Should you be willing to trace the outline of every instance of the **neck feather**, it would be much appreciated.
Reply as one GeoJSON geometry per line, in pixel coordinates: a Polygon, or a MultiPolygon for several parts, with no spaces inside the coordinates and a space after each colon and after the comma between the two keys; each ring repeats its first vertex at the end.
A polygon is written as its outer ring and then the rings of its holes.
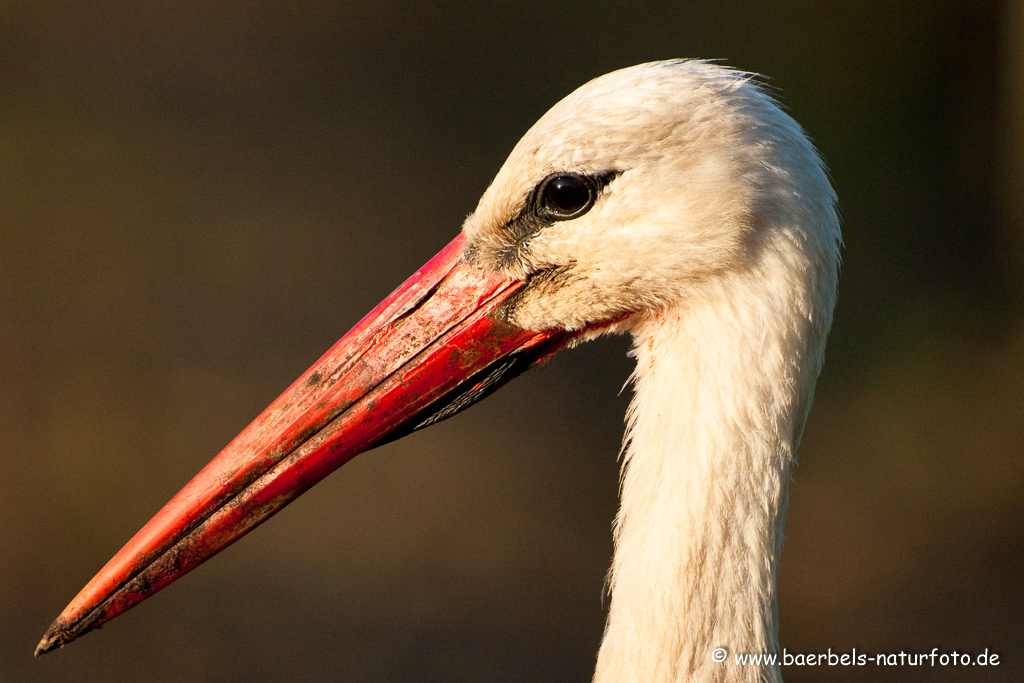
{"type": "Polygon", "coordinates": [[[715,283],[700,293],[700,299],[634,326],[635,392],[629,415],[620,509],[615,528],[616,553],[609,577],[611,599],[609,616],[594,683],[701,681],[781,681],[777,667],[737,666],[734,653],[777,652],[776,577],[791,466],[822,359],[825,333],[831,320],[831,292],[821,292],[811,271],[772,288],[782,265],[769,257],[755,270],[715,283]],[[711,652],[721,646],[729,651],[727,662],[714,663],[711,652]]]}

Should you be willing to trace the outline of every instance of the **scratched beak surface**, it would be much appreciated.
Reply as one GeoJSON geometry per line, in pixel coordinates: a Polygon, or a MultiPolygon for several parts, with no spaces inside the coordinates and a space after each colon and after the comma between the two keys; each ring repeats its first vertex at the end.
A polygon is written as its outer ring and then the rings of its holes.
{"type": "Polygon", "coordinates": [[[453,415],[483,397],[520,372],[557,351],[566,340],[559,333],[526,331],[502,321],[496,311],[522,284],[463,262],[464,236],[459,236],[363,319],[238,436],[191,481],[107,563],[52,624],[36,650],[37,656],[69,643],[155,593],[234,542],[347,461],[367,449],[453,415]]]}

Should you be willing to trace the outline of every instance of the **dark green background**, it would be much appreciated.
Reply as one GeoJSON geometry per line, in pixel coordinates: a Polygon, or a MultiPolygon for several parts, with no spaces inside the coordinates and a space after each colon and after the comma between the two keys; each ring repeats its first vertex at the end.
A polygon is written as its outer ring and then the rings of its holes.
{"type": "Polygon", "coordinates": [[[835,326],[794,482],[780,577],[781,641],[790,652],[996,651],[1002,665],[987,669],[786,668],[786,681],[1016,681],[1024,678],[1024,318],[1024,4],[895,0],[748,2],[432,2],[0,2],[0,679],[7,681],[589,681],[603,626],[602,584],[610,557],[622,417],[628,398],[627,340],[603,340],[558,358],[459,418],[357,459],[248,538],[174,586],[66,650],[33,662],[30,652],[49,623],[90,577],[180,486],[378,300],[452,238],[516,140],[552,103],[593,76],[638,62],[675,57],[713,58],[764,75],[827,157],[841,202],[846,246],[835,326]]]}

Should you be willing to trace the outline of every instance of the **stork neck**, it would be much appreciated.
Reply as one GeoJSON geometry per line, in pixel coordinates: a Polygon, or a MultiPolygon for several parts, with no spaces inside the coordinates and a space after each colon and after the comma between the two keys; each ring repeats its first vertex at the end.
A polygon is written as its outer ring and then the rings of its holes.
{"type": "Polygon", "coordinates": [[[610,576],[611,607],[594,682],[598,683],[693,681],[781,681],[777,667],[737,666],[734,653],[777,652],[776,576],[791,465],[817,371],[811,327],[808,315],[796,292],[792,301],[770,301],[734,282],[731,289],[707,293],[701,304],[640,323],[634,328],[635,394],[630,411],[620,510],[616,523],[616,551],[610,576]],[[727,662],[714,663],[711,652],[721,646],[729,651],[727,662]]]}

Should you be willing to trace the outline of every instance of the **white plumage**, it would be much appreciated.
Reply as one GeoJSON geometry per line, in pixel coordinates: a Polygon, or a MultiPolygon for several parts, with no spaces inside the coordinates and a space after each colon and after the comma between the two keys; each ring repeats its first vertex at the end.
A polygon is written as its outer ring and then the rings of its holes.
{"type": "Polygon", "coordinates": [[[594,679],[597,683],[780,680],[778,668],[743,667],[710,659],[716,646],[734,653],[776,652],[778,627],[775,587],[790,470],[821,366],[835,299],[840,235],[834,196],[821,161],[799,126],[745,74],[702,61],[649,63],[612,73],[586,84],[547,112],[517,145],[464,227],[479,265],[519,278],[558,273],[527,290],[508,317],[527,329],[590,329],[586,336],[624,330],[634,335],[635,395],[630,408],[610,588],[610,613],[594,679]],[[551,225],[511,247],[507,227],[521,211],[531,189],[552,172],[615,173],[587,214],[551,225]]]}

